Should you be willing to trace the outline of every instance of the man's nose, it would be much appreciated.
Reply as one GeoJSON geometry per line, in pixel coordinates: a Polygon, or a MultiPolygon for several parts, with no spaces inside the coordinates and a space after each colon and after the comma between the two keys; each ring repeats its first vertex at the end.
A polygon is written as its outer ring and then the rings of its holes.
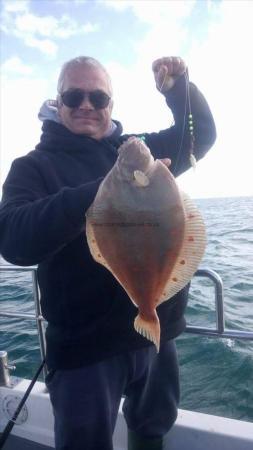
{"type": "Polygon", "coordinates": [[[89,95],[86,94],[84,97],[82,102],[80,106],[79,107],[80,109],[93,110],[94,110],[94,108],[91,102],[90,101],[89,95]]]}

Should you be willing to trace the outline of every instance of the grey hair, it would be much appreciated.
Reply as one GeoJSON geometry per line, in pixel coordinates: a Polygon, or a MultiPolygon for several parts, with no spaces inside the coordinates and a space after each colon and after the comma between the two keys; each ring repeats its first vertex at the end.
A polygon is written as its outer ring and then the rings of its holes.
{"type": "Polygon", "coordinates": [[[84,56],[80,56],[72,59],[64,63],[61,69],[60,74],[58,79],[57,88],[58,94],[61,94],[63,91],[63,87],[66,74],[69,70],[75,67],[79,67],[84,66],[93,67],[101,69],[106,75],[108,79],[108,82],[109,92],[112,97],[112,84],[111,79],[106,69],[105,68],[99,61],[92,57],[84,56]]]}

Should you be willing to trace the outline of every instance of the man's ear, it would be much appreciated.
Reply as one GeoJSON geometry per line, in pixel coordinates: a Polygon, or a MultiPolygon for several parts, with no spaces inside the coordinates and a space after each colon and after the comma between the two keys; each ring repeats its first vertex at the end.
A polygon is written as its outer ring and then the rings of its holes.
{"type": "Polygon", "coordinates": [[[55,107],[56,107],[58,111],[58,115],[60,115],[61,110],[62,106],[62,100],[60,96],[61,95],[57,95],[55,102],[55,107]]]}
{"type": "Polygon", "coordinates": [[[59,96],[58,94],[55,100],[53,100],[54,104],[55,107],[60,108],[62,106],[62,102],[60,94],[59,96]]]}
{"type": "Polygon", "coordinates": [[[62,102],[60,97],[58,94],[57,97],[55,101],[55,106],[57,109],[58,115],[60,118],[61,112],[62,102]]]}

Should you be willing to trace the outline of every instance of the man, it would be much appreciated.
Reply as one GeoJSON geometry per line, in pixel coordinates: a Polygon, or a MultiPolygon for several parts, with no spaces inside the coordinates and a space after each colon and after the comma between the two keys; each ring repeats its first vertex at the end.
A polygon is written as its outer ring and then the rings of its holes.
{"type": "MultiPolygon", "coordinates": [[[[121,397],[126,395],[123,409],[128,428],[128,448],[137,450],[162,449],[164,435],[172,426],[176,418],[179,397],[178,367],[174,338],[182,332],[185,326],[184,311],[187,303],[188,287],[179,292],[174,298],[158,307],[161,329],[161,349],[157,355],[154,345],[136,332],[133,326],[136,309],[112,274],[93,260],[88,248],[85,233],[85,213],[94,199],[100,183],[116,161],[119,147],[130,136],[122,135],[121,123],[111,119],[113,102],[110,78],[103,66],[92,58],[80,57],[65,63],[59,76],[57,101],[44,104],[39,115],[43,123],[41,139],[35,150],[14,161],[4,185],[0,217],[0,249],[5,260],[18,265],[37,265],[43,315],[48,322],[46,334],[47,344],[48,387],[55,417],[55,432],[56,450],[113,450],[112,437],[121,397]]],[[[176,122],[171,128],[156,133],[144,134],[146,143],[155,157],[165,161],[176,176],[189,168],[191,138],[187,123],[185,63],[180,57],[157,59],[152,65],[157,89],[164,95],[176,122]]],[[[211,113],[205,99],[194,85],[190,84],[190,97],[194,126],[195,147],[194,151],[196,159],[202,158],[215,141],[215,127],[211,113]]]]}

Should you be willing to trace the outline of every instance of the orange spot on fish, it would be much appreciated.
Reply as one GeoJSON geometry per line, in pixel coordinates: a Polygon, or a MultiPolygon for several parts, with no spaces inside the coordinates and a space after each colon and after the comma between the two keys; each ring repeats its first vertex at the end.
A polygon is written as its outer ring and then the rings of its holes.
{"type": "Polygon", "coordinates": [[[175,282],[179,280],[175,277],[173,277],[172,280],[173,281],[175,282]]]}
{"type": "Polygon", "coordinates": [[[184,265],[185,264],[185,260],[184,259],[180,261],[180,264],[184,265]]]}
{"type": "Polygon", "coordinates": [[[194,237],[193,236],[189,236],[188,239],[188,241],[192,242],[193,240],[194,242],[194,237]]]}
{"type": "Polygon", "coordinates": [[[101,256],[101,254],[96,255],[100,258],[101,256]]]}

